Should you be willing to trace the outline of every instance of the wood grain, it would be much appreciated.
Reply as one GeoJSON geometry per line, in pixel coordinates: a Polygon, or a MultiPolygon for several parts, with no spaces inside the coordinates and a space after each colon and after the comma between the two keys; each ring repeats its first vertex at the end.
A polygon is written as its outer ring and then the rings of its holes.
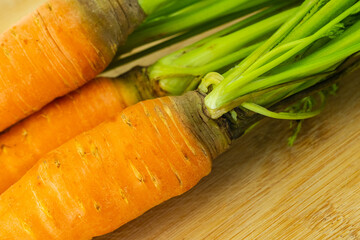
{"type": "Polygon", "coordinates": [[[97,238],[97,240],[144,239],[360,239],[360,77],[358,72],[348,77],[342,83],[337,96],[330,98],[326,109],[322,115],[316,118],[306,121],[299,139],[293,148],[286,146],[286,139],[290,134],[289,123],[285,121],[267,120],[237,143],[231,150],[216,160],[213,167],[213,172],[192,190],[184,195],[169,201],[155,208],[109,235],[97,238]]]}

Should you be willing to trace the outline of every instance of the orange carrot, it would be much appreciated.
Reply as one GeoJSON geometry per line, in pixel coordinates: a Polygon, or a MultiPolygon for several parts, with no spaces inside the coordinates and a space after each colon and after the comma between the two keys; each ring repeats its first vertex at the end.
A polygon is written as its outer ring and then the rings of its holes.
{"type": "Polygon", "coordinates": [[[136,68],[117,78],[103,78],[95,79],[74,92],[65,96],[55,100],[42,109],[10,128],[5,132],[0,135],[0,193],[4,192],[6,189],[18,180],[43,156],[48,152],[56,148],[77,135],[94,127],[105,121],[110,120],[116,116],[121,110],[142,100],[148,99],[157,96],[152,88],[146,89],[148,82],[146,77],[142,68],[136,68]]]}
{"type": "Polygon", "coordinates": [[[203,112],[202,98],[199,94],[192,92],[180,97],[168,97],[142,102],[126,109],[113,121],[101,124],[95,128],[78,136],[45,156],[21,179],[0,196],[0,239],[87,239],[110,232],[155,206],[170,198],[184,193],[210,172],[212,160],[229,146],[230,139],[225,127],[217,121],[209,119],[203,112]]]}
{"type": "Polygon", "coordinates": [[[6,128],[41,108],[55,98],[63,95],[77,88],[92,79],[108,65],[114,56],[119,45],[124,43],[128,34],[144,19],[145,15],[136,1],[126,0],[89,0],[85,1],[75,0],[49,0],[44,5],[40,6],[37,10],[7,31],[0,35],[0,132],[6,128]]]}

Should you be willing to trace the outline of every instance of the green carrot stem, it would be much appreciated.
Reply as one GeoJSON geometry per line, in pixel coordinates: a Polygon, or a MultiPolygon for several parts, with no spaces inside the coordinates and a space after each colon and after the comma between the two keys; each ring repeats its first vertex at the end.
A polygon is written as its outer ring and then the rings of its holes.
{"type": "Polygon", "coordinates": [[[246,57],[255,49],[260,45],[264,38],[273,32],[292,15],[297,11],[297,8],[292,8],[279,13],[279,7],[275,7],[259,13],[209,37],[173,53],[161,59],[148,69],[149,76],[152,81],[158,81],[161,88],[170,94],[180,94],[186,90],[189,90],[189,85],[195,87],[202,76],[207,73],[212,71],[216,71],[236,62],[246,57]],[[271,13],[276,14],[263,20],[264,16],[268,16],[271,13]],[[251,26],[247,26],[249,22],[255,22],[251,26]],[[259,19],[261,20],[256,22],[259,19]]]}
{"type": "Polygon", "coordinates": [[[325,56],[312,63],[298,65],[288,70],[275,75],[271,76],[265,78],[251,83],[245,86],[240,90],[239,94],[244,95],[255,90],[267,88],[291,81],[295,79],[300,79],[305,77],[309,75],[314,75],[319,72],[323,72],[327,70],[332,66],[344,60],[349,56],[359,51],[360,51],[360,43],[352,46],[336,53],[325,56]]]}
{"type": "Polygon", "coordinates": [[[357,14],[360,9],[360,2],[351,0],[347,1],[330,0],[324,5],[319,6],[319,1],[306,1],[296,15],[286,23],[265,43],[239,65],[224,75],[224,79],[205,99],[205,103],[212,117],[216,118],[235,107],[235,105],[240,103],[236,100],[247,94],[279,85],[321,73],[325,73],[332,70],[347,58],[360,50],[360,43],[359,18],[357,14]],[[318,50],[313,49],[307,53],[305,49],[310,49],[318,41],[323,38],[329,38],[329,43],[324,46],[319,46],[318,50]],[[330,21],[320,21],[318,25],[314,20],[318,19],[318,16],[325,13],[328,15],[322,16],[330,21]],[[301,22],[300,27],[295,27],[295,22],[301,22]],[[298,29],[304,29],[303,33],[298,29]],[[294,36],[300,37],[298,40],[294,36]],[[290,37],[286,39],[286,35],[290,37]]]}
{"type": "MultiPolygon", "coordinates": [[[[254,11],[258,10],[258,6],[253,8],[250,8],[243,11],[230,14],[225,16],[203,24],[195,28],[175,36],[171,36],[170,39],[161,42],[157,44],[144,49],[138,52],[128,54],[124,57],[120,56],[123,54],[123,49],[119,51],[119,52],[112,62],[105,71],[109,71],[129,62],[133,61],[150,54],[190,38],[194,36],[215,28],[221,25],[232,21],[240,18],[253,12],[254,11]]],[[[283,3],[267,9],[260,12],[262,16],[257,19],[253,18],[253,16],[248,17],[239,23],[245,22],[249,25],[255,22],[270,16],[274,14],[275,10],[279,10],[290,4],[288,3],[283,3]]],[[[234,24],[234,25],[216,33],[207,38],[200,41],[198,43],[209,41],[210,37],[215,38],[233,32],[239,28],[238,24],[234,24]]]]}
{"type": "MultiPolygon", "coordinates": [[[[298,26],[286,37],[282,43],[290,42],[310,35],[314,33],[318,30],[319,26],[322,26],[329,22],[336,16],[353,5],[353,4],[358,1],[354,0],[349,1],[339,0],[330,1],[320,9],[311,16],[310,15],[308,20],[304,21],[298,26]]],[[[323,3],[327,1],[316,1],[320,4],[325,4],[323,3]]]]}
{"type": "Polygon", "coordinates": [[[172,35],[173,34],[181,32],[188,29],[194,28],[204,23],[227,15],[232,13],[251,8],[256,7],[259,9],[267,4],[271,4],[272,1],[268,0],[225,0],[220,1],[216,0],[204,0],[195,3],[165,18],[160,18],[159,20],[146,23],[131,35],[128,40],[128,44],[122,49],[131,49],[157,39],[172,35]]]}
{"type": "MultiPolygon", "coordinates": [[[[254,112],[261,115],[272,118],[284,120],[300,120],[312,118],[318,115],[322,112],[323,108],[323,105],[320,109],[310,112],[293,113],[283,112],[277,113],[269,110],[261,106],[254,103],[251,103],[245,102],[241,104],[241,107],[254,112]]],[[[324,96],[323,99],[324,101],[324,96]]]]}
{"type": "MultiPolygon", "coordinates": [[[[161,0],[157,3],[151,0],[139,0],[141,1],[145,4],[151,5],[152,11],[148,16],[147,21],[151,21],[151,20],[164,17],[172,14],[180,10],[197,2],[198,1],[192,0],[180,0],[182,1],[176,0],[171,0],[169,1],[165,0],[163,1],[161,0]]],[[[145,8],[150,8],[145,6],[145,8]]]]}
{"type": "Polygon", "coordinates": [[[237,94],[241,96],[263,89],[286,83],[322,72],[328,71],[333,66],[339,63],[360,50],[360,32],[359,28],[360,24],[358,23],[348,30],[353,34],[348,34],[339,40],[332,43],[305,59],[290,66],[288,66],[277,74],[259,79],[244,86],[237,89],[237,94]]]}
{"type": "Polygon", "coordinates": [[[270,39],[255,51],[245,60],[240,64],[234,68],[231,72],[235,74],[234,78],[235,77],[240,74],[253,64],[256,60],[275,46],[281,41],[282,41],[287,34],[302,20],[311,9],[315,6],[317,1],[313,0],[306,0],[303,4],[297,13],[289,20],[285,23],[283,25],[277,32],[272,35],[270,39]]]}
{"type": "Polygon", "coordinates": [[[142,8],[144,12],[148,15],[152,15],[151,14],[164,8],[170,4],[172,4],[177,1],[175,0],[138,0],[138,2],[142,8]]]}

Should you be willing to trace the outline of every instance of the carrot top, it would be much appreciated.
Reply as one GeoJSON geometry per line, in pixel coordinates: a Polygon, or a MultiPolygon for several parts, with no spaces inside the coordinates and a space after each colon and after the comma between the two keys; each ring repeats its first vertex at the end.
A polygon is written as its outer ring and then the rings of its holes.
{"type": "Polygon", "coordinates": [[[217,118],[238,106],[259,113],[278,118],[291,119],[301,119],[311,117],[319,113],[319,110],[309,114],[298,115],[286,114],[275,115],[267,111],[264,107],[268,107],[280,100],[314,85],[322,81],[336,72],[338,68],[347,58],[360,51],[360,18],[358,13],[360,8],[360,2],[352,0],[330,0],[324,1],[306,0],[295,14],[283,24],[281,28],[237,66],[222,75],[215,72],[204,77],[201,87],[202,91],[207,92],[210,85],[215,85],[213,90],[205,97],[205,105],[210,116],[217,118]]]}
{"type": "MultiPolygon", "coordinates": [[[[208,0],[196,1],[186,0],[184,1],[160,0],[154,2],[163,2],[163,8],[151,14],[145,22],[129,37],[129,41],[124,46],[119,49],[117,57],[110,66],[110,70],[122,62],[121,55],[135,48],[157,40],[169,37],[171,43],[179,41],[190,36],[194,35],[235,19],[266,7],[280,5],[284,2],[279,0],[274,1],[266,0],[240,0],[236,1],[230,0],[208,0]]],[[[291,0],[286,3],[299,2],[299,0],[291,0]]],[[[142,4],[150,1],[144,0],[142,4]]]]}
{"type": "Polygon", "coordinates": [[[161,89],[172,95],[177,95],[189,90],[195,90],[202,77],[207,73],[213,71],[223,71],[239,61],[245,58],[261,44],[267,36],[273,33],[292,15],[297,11],[297,7],[289,7],[289,3],[285,3],[269,8],[258,13],[225,29],[195,43],[164,57],[151,66],[148,70],[149,79],[158,83],[161,89]]]}

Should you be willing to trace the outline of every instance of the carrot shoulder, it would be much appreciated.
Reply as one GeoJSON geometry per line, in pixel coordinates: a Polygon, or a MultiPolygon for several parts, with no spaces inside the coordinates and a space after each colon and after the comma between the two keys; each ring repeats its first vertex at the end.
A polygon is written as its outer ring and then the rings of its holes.
{"type": "Polygon", "coordinates": [[[92,79],[108,65],[115,54],[118,46],[125,42],[127,35],[143,20],[144,15],[136,1],[126,0],[119,1],[111,0],[90,0],[86,1],[74,0],[50,0],[30,15],[7,31],[0,35],[0,132],[6,128],[36,111],[55,98],[63,95],[77,88],[92,79]]]}
{"type": "Polygon", "coordinates": [[[20,180],[0,196],[0,238],[21,239],[87,239],[110,232],[165,200],[183,193],[191,188],[211,171],[211,160],[228,147],[230,139],[223,128],[203,114],[201,99],[196,93],[189,93],[182,97],[168,97],[139,103],[126,109],[113,121],[104,123],[89,131],[78,136],[45,156],[20,180]]]}

